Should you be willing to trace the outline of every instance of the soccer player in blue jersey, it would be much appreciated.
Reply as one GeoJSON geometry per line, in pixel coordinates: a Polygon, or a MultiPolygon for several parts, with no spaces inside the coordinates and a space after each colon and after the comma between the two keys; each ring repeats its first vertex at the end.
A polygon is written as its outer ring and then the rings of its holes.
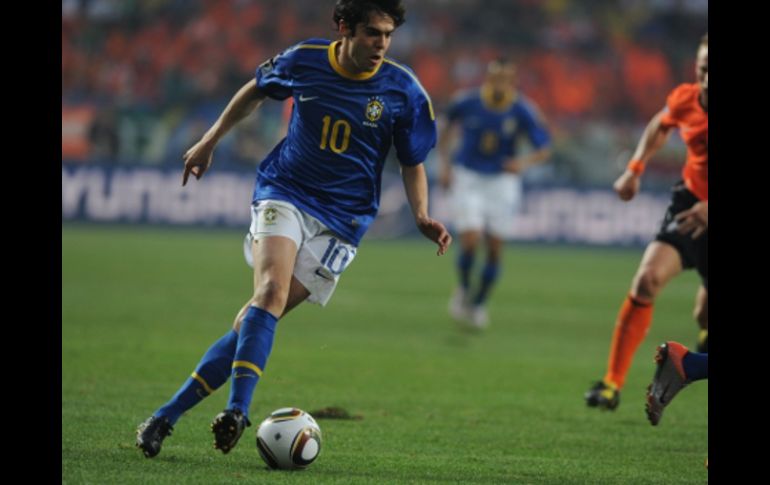
{"type": "Polygon", "coordinates": [[[252,223],[246,239],[246,259],[254,269],[254,292],[236,317],[232,330],[215,342],[173,398],[153,413],[137,430],[137,445],[147,457],[155,457],[180,416],[233,377],[227,407],[213,419],[214,447],[228,454],[249,424],[248,414],[253,392],[265,369],[278,320],[304,300],[325,306],[329,300],[343,271],[354,260],[359,242],[378,211],[382,170],[390,147],[395,146],[408,199],[418,229],[438,246],[438,255],[444,254],[452,240],[444,225],[428,216],[427,178],[422,163],[436,142],[435,118],[430,98],[410,69],[385,57],[394,30],[404,22],[405,11],[400,0],[337,0],[333,17],[342,38],[335,42],[316,38],[297,44],[257,67],[255,78],[240,89],[208,132],[184,156],[183,186],[193,174],[199,180],[210,167],[216,144],[230,129],[268,98],[283,100],[292,96],[294,104],[287,135],[259,165],[252,203],[252,223]]]}
{"type": "Polygon", "coordinates": [[[511,228],[512,218],[517,210],[521,199],[521,182],[519,174],[531,166],[545,161],[550,153],[550,136],[543,120],[534,104],[515,88],[516,67],[513,63],[502,58],[489,63],[485,81],[480,88],[461,92],[453,99],[448,110],[448,121],[439,138],[439,150],[441,163],[440,184],[451,191],[455,229],[459,232],[460,252],[457,262],[459,283],[450,301],[449,310],[452,317],[475,328],[487,327],[489,319],[485,304],[490,291],[500,274],[503,243],[511,228]],[[480,276],[480,281],[475,291],[471,291],[471,274],[477,248],[484,238],[487,257],[480,276]],[[520,135],[526,135],[534,149],[523,156],[517,151],[517,141],[520,135]],[[455,139],[457,130],[461,132],[459,146],[450,157],[450,141],[455,139]]]}

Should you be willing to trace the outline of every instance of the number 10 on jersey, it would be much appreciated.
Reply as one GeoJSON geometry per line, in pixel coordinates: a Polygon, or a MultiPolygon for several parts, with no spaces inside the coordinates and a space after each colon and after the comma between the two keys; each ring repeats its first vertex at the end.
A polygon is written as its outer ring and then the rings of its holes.
{"type": "Polygon", "coordinates": [[[348,149],[351,132],[351,126],[346,120],[337,120],[332,125],[332,120],[331,116],[327,115],[323,117],[323,124],[320,147],[321,150],[326,150],[327,146],[335,153],[342,153],[348,149]],[[342,140],[340,143],[340,130],[342,128],[342,140]],[[331,136],[330,133],[330,127],[331,129],[331,136]]]}

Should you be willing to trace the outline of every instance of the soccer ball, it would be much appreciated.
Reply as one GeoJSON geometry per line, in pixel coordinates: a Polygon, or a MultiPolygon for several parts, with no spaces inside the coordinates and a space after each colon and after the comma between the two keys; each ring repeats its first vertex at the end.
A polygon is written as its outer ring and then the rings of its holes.
{"type": "Polygon", "coordinates": [[[312,416],[298,408],[280,408],[269,415],[260,425],[257,432],[257,448],[261,457],[270,468],[291,470],[304,468],[308,466],[318,457],[321,447],[322,437],[320,428],[312,416]]]}

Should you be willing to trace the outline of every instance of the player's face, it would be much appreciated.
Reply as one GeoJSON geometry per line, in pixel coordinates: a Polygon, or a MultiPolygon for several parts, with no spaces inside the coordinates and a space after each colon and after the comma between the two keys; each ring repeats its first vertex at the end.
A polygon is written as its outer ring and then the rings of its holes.
{"type": "Polygon", "coordinates": [[[708,46],[701,46],[698,51],[696,62],[696,78],[701,90],[704,94],[708,93],[708,46]]]}
{"type": "Polygon", "coordinates": [[[503,95],[514,88],[516,69],[513,64],[502,64],[495,62],[488,67],[486,82],[491,86],[494,94],[497,95],[503,95]]]}
{"type": "Polygon", "coordinates": [[[395,28],[395,23],[390,16],[376,12],[371,12],[368,23],[360,23],[356,25],[353,34],[350,38],[350,44],[347,54],[351,63],[358,72],[370,72],[376,69],[383,60],[391,42],[391,36],[395,28]]]}

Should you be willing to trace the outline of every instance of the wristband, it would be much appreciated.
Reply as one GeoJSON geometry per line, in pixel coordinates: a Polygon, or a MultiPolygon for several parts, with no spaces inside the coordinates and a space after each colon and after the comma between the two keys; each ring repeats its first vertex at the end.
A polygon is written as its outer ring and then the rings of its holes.
{"type": "Polygon", "coordinates": [[[638,159],[634,159],[629,162],[627,166],[628,170],[638,175],[640,175],[644,172],[645,168],[645,163],[638,159]]]}

